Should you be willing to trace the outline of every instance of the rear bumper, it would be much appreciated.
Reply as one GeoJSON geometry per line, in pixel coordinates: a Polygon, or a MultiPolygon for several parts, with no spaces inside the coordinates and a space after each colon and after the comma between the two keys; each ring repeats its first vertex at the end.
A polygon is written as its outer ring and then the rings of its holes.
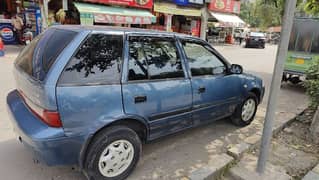
{"type": "Polygon", "coordinates": [[[265,46],[265,42],[255,41],[249,41],[247,42],[246,40],[246,46],[249,47],[256,47],[265,46]]]}
{"type": "Polygon", "coordinates": [[[85,138],[81,136],[73,137],[69,137],[65,136],[63,128],[54,128],[50,127],[45,124],[36,116],[30,111],[16,90],[8,93],[7,100],[8,113],[14,128],[14,129],[18,136],[20,141],[30,150],[32,151],[35,159],[48,165],[70,165],[78,163],[80,151],[85,138]]]}

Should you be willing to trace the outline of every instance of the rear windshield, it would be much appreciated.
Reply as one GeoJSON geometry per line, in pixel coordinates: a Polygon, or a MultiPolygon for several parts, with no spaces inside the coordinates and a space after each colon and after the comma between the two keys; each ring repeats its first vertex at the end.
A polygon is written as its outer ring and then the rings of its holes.
{"type": "Polygon", "coordinates": [[[253,32],[252,33],[251,31],[250,36],[257,37],[265,37],[263,33],[253,32]]]}
{"type": "Polygon", "coordinates": [[[16,60],[16,65],[25,72],[36,79],[42,81],[45,79],[46,75],[57,58],[62,51],[73,39],[77,33],[73,31],[67,30],[56,29],[52,28],[47,30],[46,32],[39,35],[27,46],[25,47],[19,55],[16,60]]]}

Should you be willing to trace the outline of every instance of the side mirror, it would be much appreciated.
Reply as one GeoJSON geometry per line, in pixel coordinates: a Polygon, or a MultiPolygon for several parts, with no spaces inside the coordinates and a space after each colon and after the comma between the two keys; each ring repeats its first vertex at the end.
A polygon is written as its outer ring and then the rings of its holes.
{"type": "Polygon", "coordinates": [[[243,69],[241,65],[236,64],[232,64],[230,68],[230,73],[235,74],[242,74],[243,73],[243,69]]]}

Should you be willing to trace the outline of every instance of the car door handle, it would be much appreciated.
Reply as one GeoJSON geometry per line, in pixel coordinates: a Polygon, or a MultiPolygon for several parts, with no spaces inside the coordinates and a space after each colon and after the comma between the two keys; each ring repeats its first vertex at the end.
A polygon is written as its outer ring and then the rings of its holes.
{"type": "Polygon", "coordinates": [[[147,101],[147,97],[145,96],[136,96],[134,97],[135,103],[139,103],[146,102],[147,101]]]}
{"type": "Polygon", "coordinates": [[[198,89],[198,93],[204,93],[206,90],[206,88],[204,87],[199,87],[198,89]]]}

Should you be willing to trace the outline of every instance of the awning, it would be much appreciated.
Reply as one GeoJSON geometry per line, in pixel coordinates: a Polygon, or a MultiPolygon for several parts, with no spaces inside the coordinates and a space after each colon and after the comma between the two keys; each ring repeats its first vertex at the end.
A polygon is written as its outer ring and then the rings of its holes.
{"type": "Polygon", "coordinates": [[[193,8],[185,7],[178,7],[177,5],[169,3],[165,3],[155,2],[154,5],[154,11],[157,12],[168,14],[179,15],[189,16],[193,16],[200,17],[201,15],[201,11],[202,10],[193,8]]]}
{"type": "Polygon", "coordinates": [[[219,13],[214,12],[210,12],[212,16],[218,20],[222,26],[229,27],[243,27],[245,26],[245,22],[239,17],[235,15],[231,14],[219,13]]]}
{"type": "Polygon", "coordinates": [[[154,22],[156,22],[156,17],[146,10],[132,9],[128,8],[114,7],[94,4],[84,3],[74,3],[76,7],[80,13],[81,17],[81,24],[89,25],[91,22],[93,25],[93,21],[99,23],[106,23],[127,24],[150,24],[154,22]]]}

